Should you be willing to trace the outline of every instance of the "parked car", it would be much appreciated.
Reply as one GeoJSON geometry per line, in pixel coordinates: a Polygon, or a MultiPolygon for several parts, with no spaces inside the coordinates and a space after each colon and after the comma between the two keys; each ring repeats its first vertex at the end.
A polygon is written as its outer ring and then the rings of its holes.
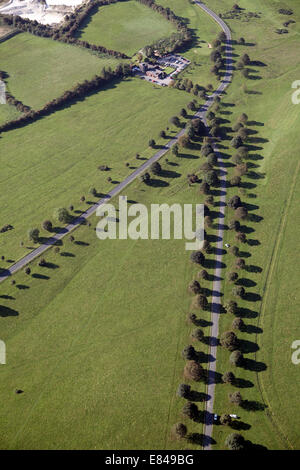
{"type": "Polygon", "coordinates": [[[218,422],[219,420],[219,415],[218,414],[214,414],[213,418],[214,422],[218,422]]]}
{"type": "Polygon", "coordinates": [[[234,414],[232,414],[228,415],[232,418],[236,419],[240,419],[238,415],[234,414]]]}

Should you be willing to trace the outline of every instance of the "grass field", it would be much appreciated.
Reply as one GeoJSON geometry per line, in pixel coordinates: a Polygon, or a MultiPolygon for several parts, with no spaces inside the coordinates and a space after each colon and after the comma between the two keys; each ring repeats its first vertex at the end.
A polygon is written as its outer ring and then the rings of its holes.
{"type": "Polygon", "coordinates": [[[1,69],[9,75],[7,82],[8,91],[24,104],[36,109],[40,108],[47,102],[61,95],[64,91],[68,90],[78,83],[91,78],[96,74],[100,74],[103,67],[114,67],[120,62],[112,58],[100,58],[84,49],[61,43],[50,39],[40,38],[27,33],[21,33],[0,44],[1,64],[1,69]]]}
{"type": "Polygon", "coordinates": [[[117,50],[125,53],[131,56],[145,46],[152,44],[158,40],[168,37],[174,32],[176,32],[176,28],[159,14],[134,0],[130,0],[125,2],[109,5],[101,8],[97,8],[95,13],[84,22],[78,33],[78,37],[91,43],[103,45],[109,49],[117,50]]]}
{"type": "MultiPolygon", "coordinates": [[[[75,232],[75,244],[66,238],[59,256],[50,250],[46,255],[49,268],[40,268],[34,261],[30,277],[21,272],[16,275],[16,287],[8,281],[1,285],[1,337],[7,345],[7,365],[0,369],[0,397],[7,405],[1,408],[1,448],[56,448],[147,449],[180,448],[182,443],[170,440],[170,427],[183,417],[179,416],[185,400],[176,398],[176,390],[182,379],[183,362],[181,355],[182,348],[190,342],[186,317],[192,299],[187,293],[187,285],[199,270],[189,262],[189,252],[185,251],[184,241],[139,241],[128,240],[98,241],[94,229],[98,219],[92,217],[92,227],[82,227],[75,232]],[[20,396],[14,393],[16,387],[25,391],[20,396]]],[[[162,162],[165,175],[157,179],[155,185],[147,187],[137,180],[125,193],[129,200],[146,204],[155,203],[200,203],[198,185],[189,188],[186,176],[201,163],[198,152],[188,151],[177,158],[168,154],[169,163],[162,162]]],[[[202,433],[202,423],[187,423],[189,432],[202,433]]],[[[205,392],[204,384],[195,384],[191,387],[198,392],[205,392]]],[[[208,346],[195,343],[195,348],[205,352],[208,346]]],[[[199,316],[209,317],[209,311],[199,316]]],[[[207,280],[202,286],[211,287],[207,280]]],[[[195,447],[186,443],[185,447],[195,447]]]]}
{"type": "Polygon", "coordinates": [[[89,189],[94,186],[101,193],[105,193],[114,186],[106,180],[110,176],[114,182],[120,181],[142,162],[135,159],[136,153],[140,153],[144,158],[150,156],[152,151],[148,148],[149,139],[153,138],[159,143],[164,142],[158,136],[161,129],[167,128],[170,116],[177,114],[190,100],[190,94],[183,92],[153,86],[138,79],[129,79],[80,101],[74,105],[25,127],[2,134],[1,143],[1,161],[3,168],[0,179],[3,190],[1,204],[0,227],[9,222],[15,227],[13,231],[2,234],[0,242],[7,259],[14,260],[25,254],[27,248],[19,246],[22,239],[27,245],[27,231],[32,226],[39,226],[45,218],[51,218],[55,207],[69,207],[72,203],[76,209],[80,209],[80,197],[84,194],[87,198],[89,189]],[[112,169],[108,172],[102,172],[97,169],[100,164],[106,164],[112,169]],[[125,166],[126,162],[130,163],[130,167],[125,166]]]}
{"type": "Polygon", "coordinates": [[[16,110],[18,109],[10,105],[6,104],[0,104],[0,124],[1,124],[16,118],[22,114],[16,110]]]}

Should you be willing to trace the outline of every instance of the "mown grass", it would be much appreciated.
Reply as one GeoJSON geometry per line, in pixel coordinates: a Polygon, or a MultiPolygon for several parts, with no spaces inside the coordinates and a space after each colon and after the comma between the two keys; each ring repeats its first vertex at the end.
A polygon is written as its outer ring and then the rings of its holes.
{"type": "MultiPolygon", "coordinates": [[[[278,36],[274,31],[287,18],[277,13],[280,3],[253,1],[250,8],[247,2],[241,1],[239,6],[261,13],[261,18],[244,23],[236,20],[228,21],[235,40],[242,36],[253,46],[243,47],[234,45],[235,60],[246,51],[253,61],[261,61],[265,66],[253,64],[250,68],[255,79],[245,81],[250,93],[244,93],[242,86],[245,82],[237,71],[234,81],[223,101],[231,105],[222,109],[223,117],[229,121],[225,126],[233,124],[241,112],[248,113],[252,133],[248,143],[251,152],[249,160],[250,172],[241,189],[229,188],[228,197],[238,192],[250,210],[249,220],[243,224],[249,244],[239,246],[248,267],[239,273],[240,284],[246,286],[246,300],[238,301],[243,319],[247,325],[246,332],[237,334],[242,341],[242,348],[248,361],[246,369],[229,366],[229,353],[220,348],[217,357],[218,372],[222,374],[227,370],[233,370],[237,377],[243,379],[240,390],[244,400],[248,400],[246,409],[233,407],[228,401],[228,393],[238,388],[217,384],[216,391],[215,410],[220,414],[227,412],[237,413],[241,417],[240,432],[253,443],[270,449],[299,448],[299,421],[297,417],[297,366],[291,362],[291,343],[300,337],[296,316],[299,302],[296,287],[298,269],[295,241],[297,236],[298,164],[297,160],[299,117],[298,108],[291,101],[292,90],[291,83],[299,77],[300,70],[297,51],[300,11],[292,2],[284,2],[295,11],[293,18],[298,22],[290,28],[290,33],[284,37],[278,36]]],[[[224,439],[231,429],[217,426],[214,433],[217,448],[224,448],[224,439]]],[[[220,333],[230,329],[234,316],[227,314],[220,316],[220,333]]],[[[234,257],[227,252],[223,260],[226,265],[225,276],[228,271],[234,269],[234,257]]],[[[233,297],[231,284],[224,282],[224,302],[233,297]]],[[[210,8],[226,11],[232,6],[230,2],[223,2],[222,9],[218,2],[213,1],[210,8]]],[[[233,152],[225,140],[222,151],[226,160],[233,152]]],[[[226,231],[225,243],[237,244],[232,233],[226,231]]],[[[232,211],[228,209],[225,224],[233,217],[232,211]]],[[[230,166],[228,174],[233,174],[230,166]]]]}
{"type": "Polygon", "coordinates": [[[52,218],[53,210],[57,207],[77,206],[82,195],[89,199],[89,189],[94,186],[100,194],[105,194],[143,162],[135,159],[136,152],[146,158],[156,152],[148,147],[149,138],[154,138],[160,145],[166,142],[158,137],[160,130],[168,128],[170,116],[178,113],[191,99],[188,93],[153,86],[139,79],[129,79],[112,86],[79,102],[25,127],[1,134],[1,161],[3,169],[0,179],[2,187],[0,225],[11,224],[15,229],[0,236],[1,252],[9,260],[16,260],[27,252],[26,246],[31,246],[27,238],[27,230],[34,225],[39,227],[44,219],[52,218]],[[103,173],[97,169],[100,164],[106,164],[111,170],[103,173]],[[107,181],[108,176],[112,178],[113,183],[107,181]],[[21,241],[25,243],[24,247],[19,246],[21,241]],[[129,167],[124,166],[127,161],[129,167]]]}
{"type": "Polygon", "coordinates": [[[125,2],[109,5],[100,8],[96,8],[92,15],[83,23],[77,35],[81,39],[94,44],[99,44],[111,49],[117,50],[125,53],[131,56],[145,46],[152,44],[159,40],[170,36],[176,29],[173,25],[160,15],[149,8],[133,0],[130,0],[125,2]]]}
{"type": "Polygon", "coordinates": [[[0,104],[0,124],[4,123],[13,119],[15,119],[21,115],[14,106],[13,106],[6,104],[0,104]]]}
{"type": "Polygon", "coordinates": [[[82,48],[35,36],[28,33],[21,33],[0,44],[1,58],[1,69],[8,74],[7,87],[9,92],[25,104],[35,109],[39,109],[47,102],[61,95],[78,83],[91,78],[96,74],[100,75],[103,67],[116,67],[119,61],[110,57],[99,57],[82,48]]]}

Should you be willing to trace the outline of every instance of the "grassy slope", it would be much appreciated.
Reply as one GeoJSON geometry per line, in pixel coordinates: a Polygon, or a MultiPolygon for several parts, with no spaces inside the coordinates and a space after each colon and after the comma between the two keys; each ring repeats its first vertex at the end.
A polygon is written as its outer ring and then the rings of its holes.
{"type": "Polygon", "coordinates": [[[110,49],[114,49],[125,53],[131,56],[146,45],[151,44],[160,39],[170,36],[176,29],[171,23],[166,20],[159,14],[153,11],[149,8],[133,0],[110,5],[97,9],[95,13],[84,23],[78,33],[79,38],[95,44],[100,44],[110,49]]]}
{"type": "Polygon", "coordinates": [[[1,69],[9,74],[7,81],[8,89],[14,96],[25,104],[37,109],[41,107],[47,102],[59,96],[64,92],[81,81],[92,78],[96,73],[100,74],[104,65],[113,67],[119,62],[112,58],[100,58],[83,49],[48,39],[36,37],[28,33],[21,33],[0,44],[1,64],[1,69]]]}
{"type": "MultiPolygon", "coordinates": [[[[256,369],[265,364],[267,369],[261,372],[237,370],[235,375],[253,383],[254,387],[240,389],[244,399],[267,404],[268,408],[265,412],[237,411],[245,425],[244,437],[272,449],[290,447],[299,448],[299,424],[297,414],[297,367],[291,363],[291,343],[300,336],[297,322],[297,307],[299,299],[296,289],[298,267],[293,242],[297,236],[297,195],[298,167],[297,149],[299,145],[298,132],[300,121],[298,108],[291,101],[291,84],[300,75],[298,44],[300,9],[290,2],[284,2],[294,8],[297,25],[291,26],[289,35],[283,38],[274,33],[274,29],[281,26],[286,17],[276,14],[280,3],[255,1],[251,3],[251,11],[262,11],[262,19],[248,22],[228,21],[232,29],[234,38],[244,36],[248,42],[254,42],[255,46],[246,48],[236,47],[235,52],[239,54],[247,51],[252,59],[266,63],[268,67],[252,67],[261,80],[247,80],[247,87],[262,94],[243,95],[241,87],[243,82],[237,75],[227,97],[227,101],[236,105],[227,116],[232,123],[243,110],[248,113],[250,119],[263,124],[250,126],[257,132],[250,144],[254,145],[252,156],[252,169],[259,177],[246,178],[248,195],[246,199],[252,212],[264,219],[260,223],[250,222],[246,224],[250,229],[248,236],[253,242],[253,246],[241,246],[247,265],[262,268],[261,274],[247,271],[239,274],[246,282],[249,301],[238,302],[244,309],[245,322],[249,325],[248,332],[237,335],[245,341],[243,347],[249,351],[248,358],[257,361],[256,369]],[[257,299],[257,295],[263,296],[263,304],[257,299]],[[261,396],[258,386],[263,391],[261,396]]],[[[230,387],[218,385],[216,392],[216,412],[236,412],[236,408],[229,406],[227,397],[230,387]]],[[[218,358],[218,370],[222,373],[231,368],[228,362],[228,353],[220,350],[218,358]]],[[[224,439],[230,430],[218,427],[214,435],[218,448],[223,447],[224,439]]],[[[220,321],[221,331],[229,330],[233,317],[225,314],[220,321]]],[[[220,8],[219,2],[211,1],[211,9],[225,11],[233,5],[226,0],[220,8]]],[[[232,286],[225,283],[224,298],[230,299],[232,286]]],[[[228,268],[233,266],[233,255],[225,255],[224,260],[228,268]]],[[[232,234],[228,233],[225,242],[235,243],[232,234]]],[[[241,0],[240,6],[247,7],[248,3],[241,0]]],[[[228,211],[227,222],[233,216],[228,211]]],[[[237,190],[230,190],[229,195],[235,194],[237,190]]]]}

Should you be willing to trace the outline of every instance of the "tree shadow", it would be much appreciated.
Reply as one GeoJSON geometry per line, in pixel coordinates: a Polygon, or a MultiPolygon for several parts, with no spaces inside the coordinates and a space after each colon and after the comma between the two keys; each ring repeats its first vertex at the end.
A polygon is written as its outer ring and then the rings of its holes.
{"type": "Polygon", "coordinates": [[[257,401],[243,400],[242,404],[240,405],[241,407],[242,408],[247,411],[264,411],[267,407],[268,406],[264,404],[257,401]]]}
{"type": "Polygon", "coordinates": [[[235,378],[234,382],[234,386],[236,386],[238,388],[253,388],[254,386],[254,385],[251,381],[241,378],[235,378]]]}
{"type": "Polygon", "coordinates": [[[32,274],[32,277],[36,279],[47,280],[51,279],[49,278],[51,277],[41,274],[37,273],[33,273],[35,274],[32,274]]]}
{"type": "Polygon", "coordinates": [[[257,372],[261,372],[266,370],[267,368],[266,364],[262,362],[259,362],[255,360],[247,358],[244,358],[243,366],[242,367],[246,370],[257,372]]]}
{"type": "Polygon", "coordinates": [[[72,253],[68,252],[62,252],[61,251],[60,256],[74,258],[76,255],[72,253]]]}
{"type": "Polygon", "coordinates": [[[243,354],[253,353],[258,351],[259,350],[259,346],[255,343],[254,342],[243,339],[239,339],[239,348],[243,354]]]}
{"type": "Polygon", "coordinates": [[[17,284],[16,287],[20,290],[25,290],[29,289],[29,286],[22,284],[17,284]]]}

